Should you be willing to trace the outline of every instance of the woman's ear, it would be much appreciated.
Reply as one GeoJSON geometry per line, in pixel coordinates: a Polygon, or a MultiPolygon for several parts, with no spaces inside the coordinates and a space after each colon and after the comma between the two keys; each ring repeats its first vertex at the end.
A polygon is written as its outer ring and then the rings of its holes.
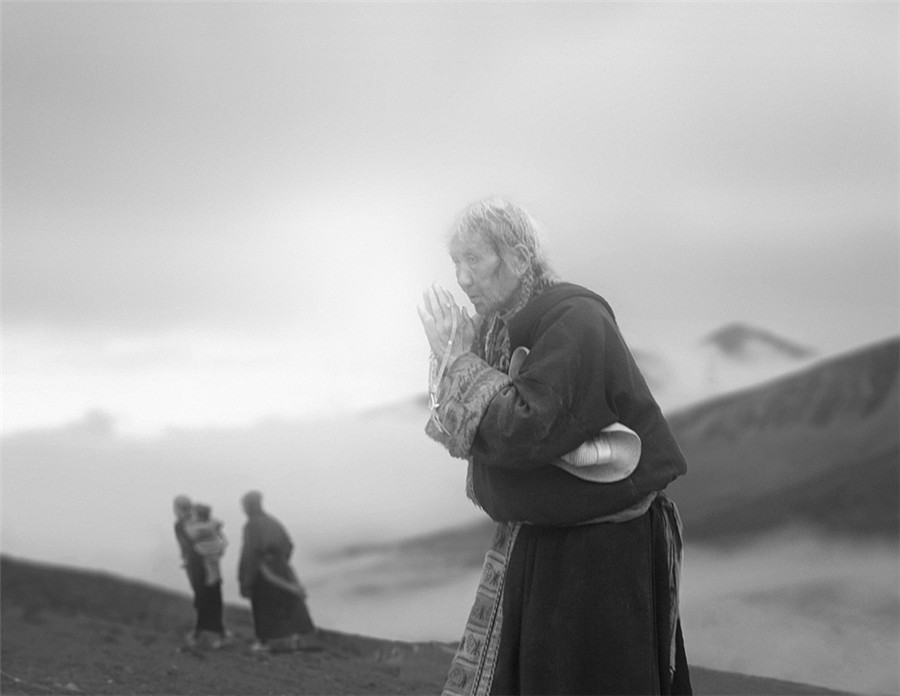
{"type": "Polygon", "coordinates": [[[531,265],[531,256],[526,246],[520,243],[513,248],[512,260],[512,269],[516,275],[520,277],[523,276],[531,265]]]}

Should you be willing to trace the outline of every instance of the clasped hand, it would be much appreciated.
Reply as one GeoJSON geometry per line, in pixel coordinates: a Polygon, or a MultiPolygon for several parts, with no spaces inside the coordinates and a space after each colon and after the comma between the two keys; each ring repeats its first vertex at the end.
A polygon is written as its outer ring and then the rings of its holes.
{"type": "Polygon", "coordinates": [[[443,360],[449,344],[450,351],[448,361],[452,362],[456,357],[470,350],[476,333],[477,320],[469,316],[467,310],[458,306],[451,293],[437,284],[432,284],[423,293],[423,302],[417,308],[429,345],[437,360],[443,360]],[[453,329],[454,320],[456,324],[456,331],[454,336],[453,329]],[[450,344],[451,334],[454,340],[450,344]]]}

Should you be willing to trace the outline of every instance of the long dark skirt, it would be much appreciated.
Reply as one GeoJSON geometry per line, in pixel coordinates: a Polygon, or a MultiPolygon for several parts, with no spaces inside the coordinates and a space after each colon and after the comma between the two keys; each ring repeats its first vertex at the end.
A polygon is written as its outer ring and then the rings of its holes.
{"type": "Polygon", "coordinates": [[[296,634],[304,635],[315,630],[304,600],[294,593],[271,584],[260,576],[254,584],[251,593],[251,601],[256,637],[261,642],[287,637],[296,634]]]}
{"type": "Polygon", "coordinates": [[[196,554],[192,554],[187,563],[187,572],[193,593],[196,616],[195,635],[199,635],[200,631],[208,631],[224,635],[223,614],[223,605],[220,581],[210,585],[206,584],[205,568],[202,559],[196,554]]]}
{"type": "Polygon", "coordinates": [[[223,604],[221,590],[221,581],[211,585],[198,584],[194,588],[194,604],[197,615],[195,633],[206,631],[222,634],[224,633],[223,616],[223,604]]]}
{"type": "Polygon", "coordinates": [[[670,635],[667,547],[660,510],[655,502],[648,513],[630,522],[597,524],[566,528],[521,526],[509,563],[503,597],[503,625],[491,692],[497,694],[691,694],[691,686],[679,624],[677,628],[676,670],[673,678],[669,671],[669,641],[662,637],[670,635]]]}

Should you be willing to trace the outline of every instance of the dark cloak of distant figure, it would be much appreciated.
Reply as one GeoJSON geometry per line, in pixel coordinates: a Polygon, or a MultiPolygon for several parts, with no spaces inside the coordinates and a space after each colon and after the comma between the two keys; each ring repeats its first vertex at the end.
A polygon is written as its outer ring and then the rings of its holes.
{"type": "Polygon", "coordinates": [[[317,647],[315,628],[306,606],[306,593],[289,563],[294,546],[285,528],[277,519],[262,510],[262,495],[254,490],[244,495],[241,502],[248,519],[244,527],[239,573],[240,594],[251,601],[257,643],[254,649],[305,649],[317,647]]]}
{"type": "Polygon", "coordinates": [[[221,647],[228,635],[223,623],[223,605],[221,589],[221,578],[217,575],[209,576],[204,558],[197,550],[187,528],[194,521],[194,506],[187,496],[179,495],[174,500],[174,511],[176,518],[174,527],[175,535],[180,547],[183,566],[187,573],[194,597],[194,605],[196,612],[196,626],[187,639],[189,644],[215,648],[221,647]]]}

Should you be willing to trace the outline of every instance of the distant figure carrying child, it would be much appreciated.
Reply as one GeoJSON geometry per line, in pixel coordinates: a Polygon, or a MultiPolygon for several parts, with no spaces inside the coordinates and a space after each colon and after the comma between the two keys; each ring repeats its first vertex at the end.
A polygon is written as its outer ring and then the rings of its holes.
{"type": "Polygon", "coordinates": [[[222,580],[219,563],[223,555],[227,544],[227,540],[222,532],[223,525],[221,521],[211,517],[211,509],[208,505],[198,504],[194,506],[194,517],[189,519],[185,524],[185,530],[193,545],[193,549],[200,555],[204,562],[205,578],[205,585],[210,586],[222,580]]]}
{"type": "Polygon", "coordinates": [[[210,519],[208,506],[197,506],[205,509],[206,521],[200,519],[192,502],[187,496],[180,495],[174,499],[174,511],[176,518],[174,529],[180,548],[182,561],[192,588],[196,613],[196,626],[185,638],[189,646],[217,649],[224,645],[229,635],[223,624],[223,606],[221,590],[222,582],[218,564],[224,550],[224,538],[221,534],[221,522],[216,529],[216,521],[210,519]],[[218,542],[213,536],[221,537],[218,542]],[[205,555],[197,548],[205,550],[205,555]]]}
{"type": "Polygon", "coordinates": [[[240,594],[251,602],[257,642],[252,649],[280,651],[320,649],[315,627],[305,604],[306,592],[299,582],[289,562],[294,546],[282,523],[262,510],[262,495],[258,492],[252,491],[243,496],[241,503],[248,518],[243,530],[243,540],[239,571],[240,594]]]}

